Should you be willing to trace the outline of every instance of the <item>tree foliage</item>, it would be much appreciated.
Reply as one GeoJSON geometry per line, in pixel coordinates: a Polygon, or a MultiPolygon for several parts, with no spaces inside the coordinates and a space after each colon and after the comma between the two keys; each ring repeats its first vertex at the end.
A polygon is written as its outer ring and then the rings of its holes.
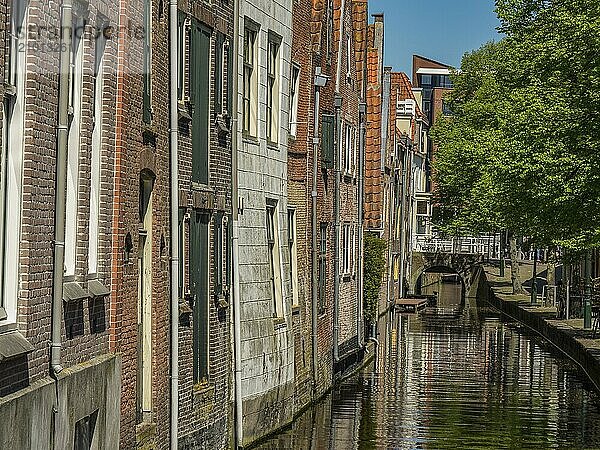
{"type": "Polygon", "coordinates": [[[522,235],[534,236],[539,243],[557,243],[578,248],[600,245],[600,92],[600,2],[593,0],[497,0],[496,5],[504,37],[464,56],[460,69],[453,74],[455,88],[448,98],[453,115],[441,118],[432,131],[432,137],[439,147],[434,166],[440,207],[437,219],[447,232],[483,232],[506,228],[522,235]]]}
{"type": "Polygon", "coordinates": [[[375,323],[377,320],[378,308],[378,303],[382,281],[386,266],[386,259],[385,255],[386,249],[386,241],[367,232],[364,237],[364,285],[363,290],[364,312],[364,318],[367,323],[375,323]]]}

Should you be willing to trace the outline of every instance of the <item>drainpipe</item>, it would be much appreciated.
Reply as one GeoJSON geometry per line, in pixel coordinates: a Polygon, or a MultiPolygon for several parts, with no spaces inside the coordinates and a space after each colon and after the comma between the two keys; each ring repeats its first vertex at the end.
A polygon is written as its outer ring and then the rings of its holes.
{"type": "Polygon", "coordinates": [[[232,160],[232,252],[233,262],[232,266],[233,316],[234,351],[234,400],[235,448],[243,448],[243,418],[241,382],[242,372],[241,345],[240,291],[239,274],[239,234],[238,159],[237,147],[238,143],[238,97],[239,35],[240,18],[239,13],[239,0],[234,0],[233,6],[234,10],[233,55],[234,60],[232,65],[234,69],[233,84],[232,90],[235,100],[232,99],[232,126],[231,130],[232,160]]]}
{"type": "Polygon", "coordinates": [[[313,160],[312,183],[311,201],[312,237],[312,305],[311,316],[312,360],[312,369],[315,398],[318,390],[318,342],[317,338],[318,320],[318,254],[319,250],[317,210],[318,180],[318,150],[320,142],[319,136],[320,108],[320,88],[325,87],[328,81],[329,77],[321,73],[321,67],[315,67],[315,74],[314,82],[315,92],[314,115],[313,144],[313,160]]]}
{"type": "Polygon", "coordinates": [[[171,149],[170,156],[171,215],[171,386],[170,449],[174,450],[178,448],[178,415],[179,347],[178,342],[179,308],[178,288],[179,274],[179,233],[178,226],[179,218],[178,161],[178,43],[178,17],[177,0],[170,0],[169,6],[170,72],[170,145],[171,149]]]}
{"type": "Polygon", "coordinates": [[[358,346],[361,349],[364,345],[364,335],[363,328],[364,324],[363,315],[363,247],[363,242],[364,222],[363,217],[364,195],[364,170],[365,148],[365,138],[366,128],[365,124],[366,114],[366,103],[359,104],[359,119],[360,123],[359,142],[359,165],[358,169],[359,173],[358,184],[358,248],[357,281],[357,324],[358,346]]]}
{"type": "Polygon", "coordinates": [[[335,230],[334,253],[334,313],[333,336],[333,344],[334,362],[339,361],[339,302],[340,280],[340,260],[339,256],[340,248],[340,189],[341,181],[340,158],[340,152],[341,114],[342,98],[338,93],[335,98],[336,131],[334,141],[335,154],[334,159],[335,182],[334,189],[334,226],[335,230]]]}
{"type": "Polygon", "coordinates": [[[61,35],[61,48],[68,49],[60,53],[59,101],[57,135],[57,153],[55,201],[55,225],[54,248],[52,316],[51,323],[51,376],[56,377],[63,369],[60,364],[61,354],[61,334],[64,266],[65,237],[66,181],[68,145],[68,123],[69,83],[72,30],[72,0],[63,0],[62,6],[61,35]]]}

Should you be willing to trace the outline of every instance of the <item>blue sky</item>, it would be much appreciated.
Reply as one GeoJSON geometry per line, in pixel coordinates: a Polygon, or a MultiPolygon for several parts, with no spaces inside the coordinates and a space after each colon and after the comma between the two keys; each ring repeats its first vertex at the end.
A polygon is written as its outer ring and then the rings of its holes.
{"type": "Polygon", "coordinates": [[[385,65],[392,66],[395,71],[403,71],[412,76],[412,54],[418,54],[456,67],[460,65],[461,58],[464,53],[477,48],[487,41],[499,39],[496,29],[499,23],[494,11],[494,0],[369,0],[369,14],[383,12],[385,16],[385,65]]]}

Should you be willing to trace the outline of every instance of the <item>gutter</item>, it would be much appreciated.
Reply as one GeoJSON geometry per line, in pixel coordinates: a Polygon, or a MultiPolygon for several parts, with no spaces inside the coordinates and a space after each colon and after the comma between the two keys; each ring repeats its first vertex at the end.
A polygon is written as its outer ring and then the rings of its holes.
{"type": "Polygon", "coordinates": [[[72,41],[72,0],[63,0],[62,5],[61,32],[61,48],[69,49],[60,53],[59,103],[58,112],[57,137],[55,208],[55,224],[53,270],[53,291],[51,317],[51,332],[50,355],[51,376],[56,378],[63,369],[60,363],[61,355],[61,331],[64,273],[66,212],[67,159],[68,151],[68,117],[70,65],[72,41]]]}
{"type": "Polygon", "coordinates": [[[170,328],[171,336],[171,373],[170,426],[170,449],[174,450],[178,449],[178,435],[179,405],[178,397],[179,371],[179,344],[178,340],[179,322],[179,300],[178,296],[179,266],[179,232],[178,227],[179,217],[178,160],[178,38],[178,7],[177,0],[169,0],[169,28],[170,94],[169,98],[170,146],[170,163],[171,209],[170,213],[171,227],[171,320],[170,328]]]}

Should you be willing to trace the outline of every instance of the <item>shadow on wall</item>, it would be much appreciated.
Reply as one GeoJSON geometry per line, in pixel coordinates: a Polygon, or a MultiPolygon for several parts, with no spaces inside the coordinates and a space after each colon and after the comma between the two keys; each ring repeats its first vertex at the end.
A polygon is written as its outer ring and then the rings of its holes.
{"type": "Polygon", "coordinates": [[[4,397],[22,389],[29,385],[29,378],[28,355],[22,355],[17,357],[0,362],[0,397],[4,397]]]}

